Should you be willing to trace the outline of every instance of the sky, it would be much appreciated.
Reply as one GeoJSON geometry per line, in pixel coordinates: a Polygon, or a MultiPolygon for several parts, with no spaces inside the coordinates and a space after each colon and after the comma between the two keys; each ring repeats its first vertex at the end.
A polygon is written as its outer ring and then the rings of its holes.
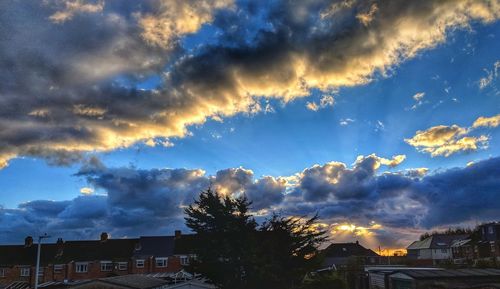
{"type": "Polygon", "coordinates": [[[176,229],[186,230],[182,209],[209,185],[223,194],[248,197],[253,203],[252,212],[262,221],[275,211],[290,216],[311,216],[318,212],[322,225],[336,242],[358,240],[370,248],[403,249],[425,231],[476,224],[500,219],[500,47],[500,1],[423,1],[405,2],[346,0],[342,1],[310,0],[305,1],[169,0],[122,1],[112,0],[62,0],[0,2],[0,226],[0,243],[22,243],[25,236],[46,233],[67,239],[96,238],[104,230],[116,238],[144,235],[171,234],[176,229]]]}

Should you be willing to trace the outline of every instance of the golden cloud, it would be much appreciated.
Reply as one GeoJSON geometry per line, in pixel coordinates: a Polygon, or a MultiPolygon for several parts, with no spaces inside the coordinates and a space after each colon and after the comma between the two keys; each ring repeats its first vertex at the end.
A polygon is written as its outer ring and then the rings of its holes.
{"type": "Polygon", "coordinates": [[[49,17],[50,20],[55,23],[62,23],[66,21],[71,20],[75,14],[82,13],[95,13],[102,12],[104,8],[104,0],[100,0],[95,3],[88,3],[88,1],[82,0],[65,0],[63,1],[56,1],[58,6],[64,6],[64,8],[56,12],[49,17]]]}
{"type": "Polygon", "coordinates": [[[90,195],[94,193],[94,189],[88,187],[84,187],[80,189],[80,193],[82,193],[84,195],[90,195]]]}
{"type": "Polygon", "coordinates": [[[382,225],[372,221],[368,226],[359,226],[353,223],[349,223],[335,224],[331,227],[333,227],[330,232],[333,235],[344,234],[346,233],[361,237],[373,236],[377,230],[381,230],[382,229],[382,225]]]}
{"type": "Polygon", "coordinates": [[[500,125],[500,114],[498,114],[498,115],[490,117],[482,117],[484,116],[479,117],[476,121],[475,120],[472,126],[473,128],[484,127],[492,127],[492,128],[496,127],[500,125]]]}
{"type": "MultiPolygon", "coordinates": [[[[103,46],[91,51],[72,51],[70,59],[59,58],[57,62],[44,64],[44,69],[56,66],[56,70],[37,74],[48,78],[37,77],[36,83],[28,83],[12,93],[13,98],[4,100],[6,106],[23,100],[22,117],[10,117],[8,121],[2,121],[0,156],[2,166],[6,165],[9,159],[22,155],[43,157],[60,156],[67,158],[72,154],[99,151],[108,151],[159,138],[185,137],[189,126],[202,124],[212,117],[226,118],[239,113],[255,113],[261,110],[259,98],[276,98],[285,102],[310,95],[311,88],[327,93],[341,86],[354,86],[370,82],[376,72],[385,75],[393,67],[427,49],[445,41],[449,29],[468,26],[471,21],[492,22],[500,17],[499,1],[439,1],[430,5],[412,2],[412,9],[407,9],[408,3],[370,6],[366,11],[372,19],[365,18],[367,26],[356,25],[341,37],[333,32],[337,15],[359,3],[348,1],[327,11],[314,11],[310,2],[285,7],[294,15],[289,28],[302,23],[300,9],[320,15],[315,36],[295,39],[295,33],[287,33],[282,42],[276,40],[277,35],[254,43],[256,47],[229,48],[216,46],[198,55],[182,54],[163,75],[163,82],[158,90],[132,90],[111,84],[99,86],[118,74],[131,74],[140,78],[164,68],[169,56],[163,55],[174,39],[199,30],[202,25],[213,20],[215,10],[234,6],[231,0],[207,0],[203,1],[159,1],[153,12],[136,12],[134,21],[114,13],[107,13],[99,24],[107,29],[103,35],[114,32],[113,37],[98,42],[103,46]],[[47,103],[54,107],[42,107],[50,113],[51,121],[41,121],[46,114],[39,108],[47,103]],[[59,75],[62,70],[64,78],[50,79],[51,75],[59,75]],[[24,87],[33,88],[36,92],[25,93],[24,87]],[[57,89],[46,91],[42,89],[56,85],[57,89]]],[[[66,21],[78,13],[96,13],[104,10],[104,1],[91,2],[77,0],[55,2],[63,8],[51,18],[58,23],[66,21]]],[[[485,141],[484,137],[455,139],[457,133],[453,126],[448,133],[456,146],[474,149],[474,143],[485,141]]],[[[449,143],[441,138],[432,139],[424,132],[408,141],[416,145],[449,143]]],[[[393,166],[403,161],[400,157],[390,161],[380,158],[379,163],[393,166]]],[[[316,106],[333,105],[333,97],[325,97],[316,106]]],[[[446,150],[431,148],[432,152],[448,154],[457,148],[446,150]]],[[[13,78],[24,79],[21,75],[6,75],[13,78]]],[[[59,56],[45,55],[44,59],[53,59],[59,56]]],[[[34,67],[28,66],[26,71],[33,71],[34,67]]],[[[43,54],[48,46],[37,53],[43,54]]]]}
{"type": "Polygon", "coordinates": [[[500,114],[492,117],[484,117],[482,116],[476,119],[470,128],[466,128],[455,125],[450,126],[440,125],[432,127],[426,130],[420,130],[411,138],[405,139],[405,142],[418,149],[419,151],[428,153],[432,156],[442,156],[447,157],[458,152],[475,151],[479,149],[484,149],[488,147],[489,137],[485,135],[473,136],[468,135],[474,130],[483,127],[496,127],[500,125],[500,114]]]}
{"type": "Polygon", "coordinates": [[[382,165],[385,165],[390,167],[394,167],[400,164],[406,159],[406,155],[396,155],[389,159],[377,156],[376,154],[371,154],[367,156],[366,156],[361,155],[356,158],[355,165],[359,164],[368,158],[371,158],[375,160],[375,162],[373,162],[373,169],[376,170],[382,165]]]}
{"type": "Polygon", "coordinates": [[[233,7],[233,0],[205,0],[199,1],[176,0],[172,1],[160,1],[156,10],[157,12],[153,14],[137,14],[138,22],[143,31],[142,36],[144,40],[153,45],[166,48],[171,48],[171,42],[180,36],[183,35],[197,32],[203,24],[210,23],[213,19],[213,14],[217,9],[233,7]]]}

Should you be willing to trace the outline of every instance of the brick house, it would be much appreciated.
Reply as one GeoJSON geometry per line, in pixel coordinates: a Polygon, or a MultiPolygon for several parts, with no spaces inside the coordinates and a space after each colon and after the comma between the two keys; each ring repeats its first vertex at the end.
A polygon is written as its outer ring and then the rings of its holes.
{"type": "Polygon", "coordinates": [[[495,222],[491,223],[484,224],[479,226],[480,241],[476,245],[477,249],[478,259],[486,258],[497,261],[500,261],[500,222],[495,222]]]}
{"type": "MultiPolygon", "coordinates": [[[[183,235],[177,230],[174,236],[145,237],[126,239],[109,239],[107,233],[102,233],[99,240],[71,241],[65,241],[58,239],[56,243],[42,244],[39,279],[40,283],[55,281],[87,280],[131,274],[144,274],[166,272],[177,272],[187,265],[193,256],[189,254],[187,246],[180,244],[190,239],[191,235],[183,235]]],[[[0,246],[0,285],[5,285],[14,282],[24,282],[28,284],[35,284],[35,272],[37,245],[33,243],[33,238],[27,237],[24,245],[14,245],[0,246]]]]}
{"type": "Polygon", "coordinates": [[[467,264],[471,265],[476,264],[480,261],[484,261],[496,263],[500,262],[500,222],[492,222],[494,223],[489,223],[478,226],[477,231],[472,234],[468,239],[461,242],[455,242],[452,246],[453,259],[455,264],[467,264]]]}
{"type": "Polygon", "coordinates": [[[364,247],[357,241],[354,243],[333,243],[323,250],[324,259],[323,266],[325,268],[332,268],[341,269],[347,267],[349,263],[355,259],[367,265],[373,265],[380,264],[380,256],[372,250],[364,247]]]}

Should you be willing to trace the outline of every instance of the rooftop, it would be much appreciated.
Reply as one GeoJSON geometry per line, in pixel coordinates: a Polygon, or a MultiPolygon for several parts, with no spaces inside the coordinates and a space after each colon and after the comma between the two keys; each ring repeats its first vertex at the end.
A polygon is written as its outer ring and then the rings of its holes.
{"type": "Polygon", "coordinates": [[[104,282],[121,286],[125,286],[131,288],[143,289],[159,287],[160,286],[167,285],[167,281],[156,278],[139,275],[125,275],[121,276],[111,277],[99,279],[99,280],[104,282]]]}
{"type": "Polygon", "coordinates": [[[403,274],[411,277],[414,279],[425,279],[448,278],[460,278],[483,277],[500,277],[500,269],[459,269],[437,270],[434,269],[430,270],[425,270],[413,269],[411,270],[398,270],[396,274],[403,274]]]}
{"type": "Polygon", "coordinates": [[[453,235],[437,234],[429,237],[423,240],[414,242],[407,247],[408,250],[417,249],[434,249],[447,248],[451,247],[452,243],[458,240],[463,240],[469,237],[468,235],[453,235]]]}
{"type": "MultiPolygon", "coordinates": [[[[188,252],[191,238],[191,235],[181,236],[176,237],[174,236],[161,236],[145,237],[125,239],[113,239],[70,241],[59,240],[55,243],[42,244],[41,259],[41,265],[45,266],[48,264],[65,264],[72,261],[87,261],[102,260],[118,262],[128,260],[134,256],[148,256],[167,257],[188,252]]],[[[36,262],[37,244],[28,243],[25,245],[0,245],[0,266],[27,265],[33,266],[36,262]]]]}
{"type": "Polygon", "coordinates": [[[370,249],[368,249],[359,244],[359,241],[354,243],[334,243],[330,245],[324,250],[325,256],[330,257],[344,257],[363,256],[363,257],[380,256],[370,249]]]}

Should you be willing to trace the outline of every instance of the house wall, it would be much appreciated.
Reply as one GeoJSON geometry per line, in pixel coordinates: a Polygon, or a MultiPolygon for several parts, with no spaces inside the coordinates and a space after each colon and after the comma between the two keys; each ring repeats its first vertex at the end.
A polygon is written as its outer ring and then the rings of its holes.
{"type": "Polygon", "coordinates": [[[4,277],[0,277],[0,284],[9,284],[12,282],[17,281],[21,281],[30,282],[35,279],[31,279],[35,275],[33,268],[30,266],[26,266],[18,265],[20,266],[6,267],[2,267],[5,271],[4,277]],[[21,268],[26,268],[26,267],[30,268],[30,276],[24,277],[26,276],[21,276],[21,268]]]}
{"type": "Polygon", "coordinates": [[[172,272],[176,272],[181,271],[183,267],[180,262],[180,256],[169,256],[167,262],[167,267],[156,267],[155,257],[140,258],[138,257],[133,258],[131,262],[132,268],[131,266],[130,274],[138,274],[157,273],[172,272]],[[138,268],[135,261],[139,259],[144,260],[144,268],[138,268]]]}
{"type": "Polygon", "coordinates": [[[449,248],[445,248],[447,249],[428,249],[431,250],[431,255],[432,253],[431,259],[436,260],[441,260],[450,259],[451,257],[451,249],[449,248]]]}
{"type": "MultiPolygon", "coordinates": [[[[135,274],[160,273],[167,272],[179,272],[183,267],[180,262],[180,256],[170,256],[168,258],[167,267],[156,267],[154,257],[145,258],[144,268],[137,268],[136,266],[135,259],[130,259],[126,270],[119,270],[118,266],[118,262],[113,262],[113,271],[101,271],[101,260],[97,260],[88,262],[88,271],[84,273],[77,273],[75,264],[80,262],[72,262],[65,264],[63,269],[58,272],[54,272],[54,264],[43,267],[43,274],[39,281],[41,283],[52,281],[77,280],[88,280],[120,275],[135,274]]],[[[12,267],[0,267],[5,270],[5,277],[0,277],[0,284],[9,284],[16,281],[24,281],[34,285],[35,266],[28,266],[30,269],[30,277],[24,277],[20,276],[22,267],[26,267],[27,266],[17,265],[12,267]]]]}
{"type": "Polygon", "coordinates": [[[432,249],[419,249],[417,255],[417,259],[432,259],[433,256],[432,249]]]}

